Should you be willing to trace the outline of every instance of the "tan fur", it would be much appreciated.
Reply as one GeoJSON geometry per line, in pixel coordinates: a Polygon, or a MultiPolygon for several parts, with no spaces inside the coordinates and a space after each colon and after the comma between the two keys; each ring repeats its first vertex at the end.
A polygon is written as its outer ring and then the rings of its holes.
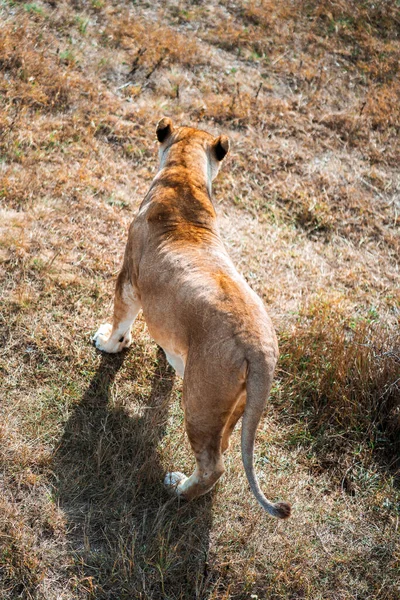
{"type": "Polygon", "coordinates": [[[179,473],[167,474],[166,483],[189,501],[210,490],[224,471],[223,452],[227,449],[233,428],[243,413],[242,438],[242,457],[249,483],[260,504],[274,516],[285,518],[290,515],[290,505],[284,503],[272,504],[265,498],[258,485],[253,466],[253,453],[256,430],[269,393],[278,354],[278,346],[273,326],[261,300],[251,289],[232,263],[219,236],[214,207],[211,200],[211,182],[218,172],[220,163],[229,148],[229,140],[224,135],[216,138],[201,130],[185,127],[175,128],[169,119],[164,118],[158,123],[157,136],[160,142],[160,168],[130,228],[123,265],[116,284],[113,325],[102,325],[94,337],[97,348],[106,352],[118,352],[131,343],[131,326],[141,308],[153,339],[164,349],[169,361],[183,378],[183,401],[186,429],[197,463],[194,473],[188,478],[179,473]]]}

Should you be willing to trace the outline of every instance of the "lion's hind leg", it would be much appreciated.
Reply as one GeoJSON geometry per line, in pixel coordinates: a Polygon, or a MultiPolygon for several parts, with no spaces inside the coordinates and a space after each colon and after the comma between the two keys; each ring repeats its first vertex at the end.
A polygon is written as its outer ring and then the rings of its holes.
{"type": "Polygon", "coordinates": [[[102,351],[108,353],[116,353],[130,346],[132,340],[131,335],[131,326],[141,308],[140,298],[129,281],[124,270],[122,270],[117,279],[115,291],[113,324],[102,324],[92,338],[97,348],[102,351]]]}
{"type": "Polygon", "coordinates": [[[214,428],[206,433],[201,426],[196,425],[186,422],[187,433],[196,459],[196,468],[190,477],[186,477],[183,473],[176,472],[168,473],[164,481],[165,485],[175,491],[177,495],[182,497],[186,500],[191,500],[209,492],[224,472],[224,465],[221,450],[222,428],[214,428]]]}
{"type": "Polygon", "coordinates": [[[239,373],[236,379],[228,368],[225,374],[222,368],[217,366],[213,367],[208,362],[208,369],[201,360],[194,363],[193,359],[188,361],[185,372],[183,395],[186,431],[196,460],[196,468],[191,476],[187,477],[181,473],[168,473],[164,483],[185,499],[191,500],[208,492],[215,484],[224,472],[224,463],[222,455],[224,434],[243,388],[239,373]]]}
{"type": "Polygon", "coordinates": [[[226,423],[223,433],[221,447],[224,454],[229,447],[229,443],[230,437],[237,423],[242,416],[244,412],[246,403],[246,392],[244,389],[240,394],[238,399],[226,423]]]}

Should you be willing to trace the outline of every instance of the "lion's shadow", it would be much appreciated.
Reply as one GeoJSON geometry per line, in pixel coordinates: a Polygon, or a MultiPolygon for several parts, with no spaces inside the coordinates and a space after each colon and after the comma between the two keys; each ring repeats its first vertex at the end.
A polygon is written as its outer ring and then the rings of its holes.
{"type": "Polygon", "coordinates": [[[163,438],[168,418],[168,406],[174,379],[161,349],[157,356],[157,371],[153,377],[150,396],[143,403],[137,402],[140,411],[131,416],[123,406],[116,408],[110,397],[115,391],[115,379],[124,362],[125,354],[102,357],[100,365],[89,386],[67,423],[54,457],[53,465],[56,481],[56,495],[66,517],[69,549],[74,554],[73,577],[78,579],[78,588],[88,590],[90,597],[120,600],[127,598],[202,598],[209,583],[207,563],[212,500],[210,495],[188,504],[180,503],[167,495],[162,484],[165,473],[157,449],[163,438]]]}

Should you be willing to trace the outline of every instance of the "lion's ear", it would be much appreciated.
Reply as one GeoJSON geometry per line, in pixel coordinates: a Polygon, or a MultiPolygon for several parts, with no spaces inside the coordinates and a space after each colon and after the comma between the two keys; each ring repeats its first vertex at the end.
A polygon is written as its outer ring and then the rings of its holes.
{"type": "Polygon", "coordinates": [[[230,142],[228,137],[224,135],[221,135],[214,140],[212,145],[215,156],[218,161],[222,161],[224,159],[230,148],[230,142]]]}
{"type": "Polygon", "coordinates": [[[173,129],[173,124],[171,119],[167,117],[163,117],[158,123],[157,125],[156,132],[157,138],[160,143],[164,143],[167,139],[172,133],[173,129]]]}

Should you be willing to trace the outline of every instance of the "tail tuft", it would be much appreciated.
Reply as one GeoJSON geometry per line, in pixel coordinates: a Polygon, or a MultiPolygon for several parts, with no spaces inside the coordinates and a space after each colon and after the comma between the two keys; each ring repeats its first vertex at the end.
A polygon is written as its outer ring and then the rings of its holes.
{"type": "Polygon", "coordinates": [[[274,511],[274,516],[275,516],[281,519],[286,519],[290,517],[291,513],[291,506],[289,503],[285,502],[278,502],[273,505],[275,510],[274,511]]]}

